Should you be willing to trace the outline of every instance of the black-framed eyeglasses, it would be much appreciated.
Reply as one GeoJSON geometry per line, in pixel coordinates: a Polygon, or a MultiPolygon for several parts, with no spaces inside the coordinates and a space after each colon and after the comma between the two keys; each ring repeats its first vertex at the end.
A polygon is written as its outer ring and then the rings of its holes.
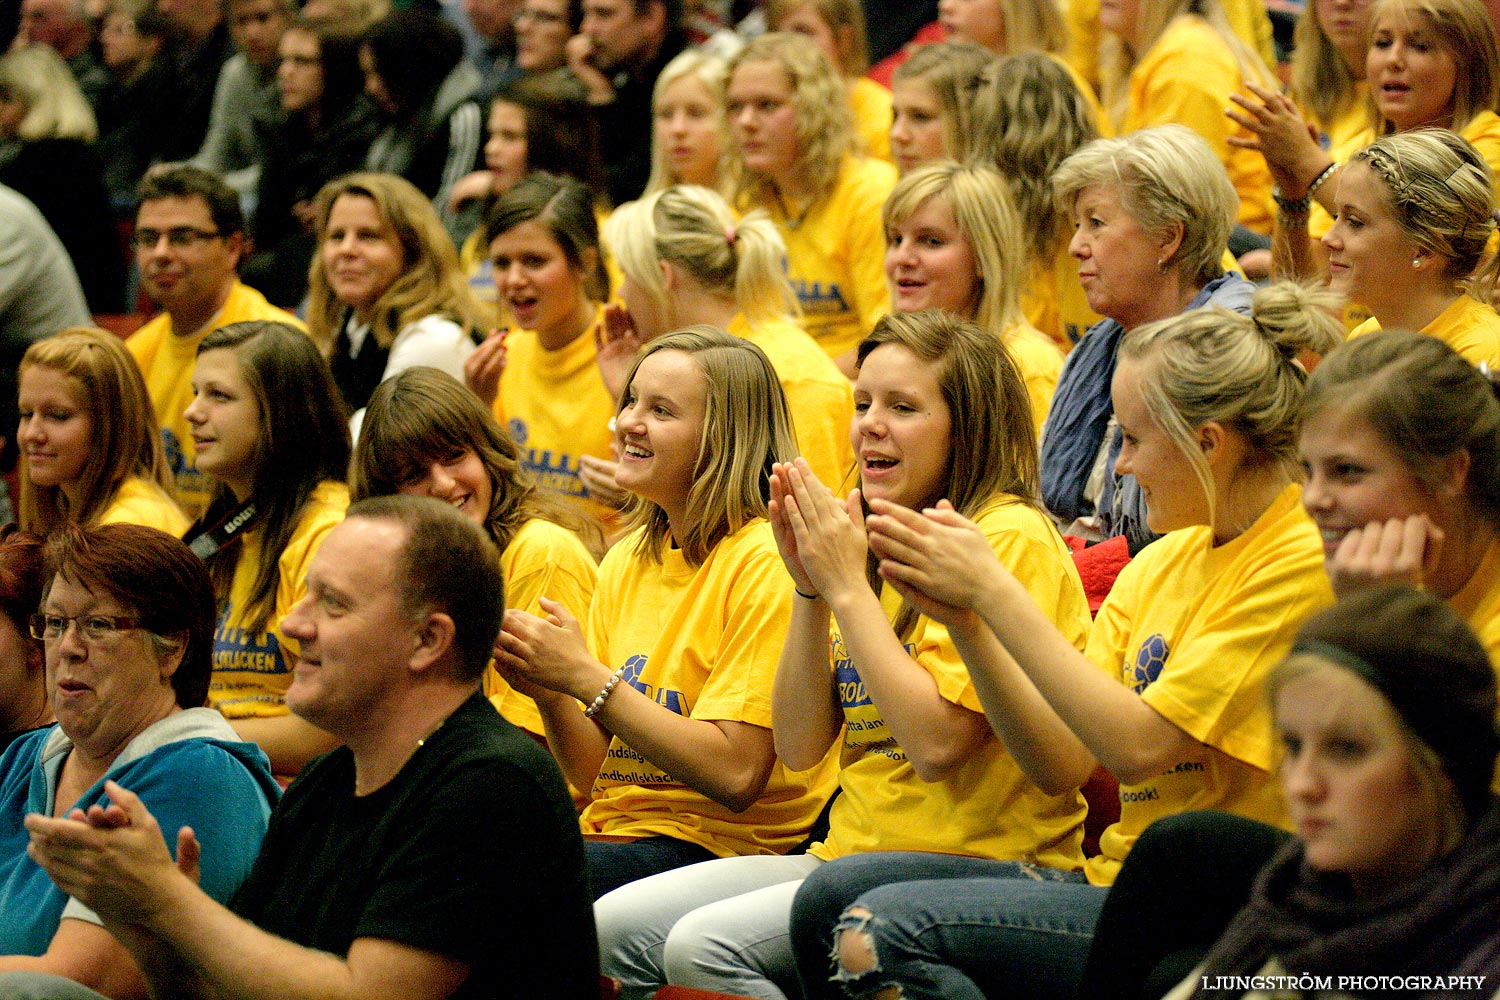
{"type": "Polygon", "coordinates": [[[200,242],[204,242],[222,237],[222,233],[197,229],[193,227],[176,227],[163,231],[149,228],[137,229],[133,235],[133,241],[136,247],[142,249],[155,249],[164,236],[169,247],[178,250],[190,248],[200,242]]]}
{"type": "Polygon", "coordinates": [[[33,638],[41,640],[55,640],[62,636],[70,623],[75,623],[80,634],[86,639],[93,642],[103,641],[120,632],[141,628],[140,618],[97,614],[71,616],[37,613],[28,618],[29,632],[33,638]]]}

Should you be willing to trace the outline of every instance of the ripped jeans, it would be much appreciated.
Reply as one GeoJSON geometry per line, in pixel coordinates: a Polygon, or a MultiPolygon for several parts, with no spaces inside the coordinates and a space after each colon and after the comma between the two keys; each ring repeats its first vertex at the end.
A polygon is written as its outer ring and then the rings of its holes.
{"type": "Polygon", "coordinates": [[[1070,1000],[1075,996],[1107,889],[1088,884],[1081,874],[1010,862],[940,855],[894,852],[851,856],[833,861],[813,872],[798,891],[793,908],[793,941],[807,997],[866,996],[890,985],[900,986],[902,997],[940,1000],[1002,1000],[1007,997],[1070,1000]],[[855,974],[835,962],[829,986],[829,955],[839,956],[840,934],[865,932],[874,951],[873,967],[855,974]]]}

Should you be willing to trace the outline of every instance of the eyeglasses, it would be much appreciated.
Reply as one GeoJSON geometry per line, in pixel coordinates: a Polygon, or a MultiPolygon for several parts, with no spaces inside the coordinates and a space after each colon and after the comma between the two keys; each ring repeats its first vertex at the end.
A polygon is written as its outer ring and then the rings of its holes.
{"type": "Polygon", "coordinates": [[[120,632],[141,628],[140,619],[135,617],[94,614],[67,616],[39,613],[28,617],[29,633],[34,639],[53,640],[61,638],[70,623],[76,623],[79,633],[90,642],[101,642],[120,632]]]}
{"type": "Polygon", "coordinates": [[[524,21],[531,20],[543,25],[553,25],[563,23],[566,19],[566,15],[550,11],[523,8],[516,11],[512,18],[512,26],[518,26],[524,21]]]}
{"type": "Polygon", "coordinates": [[[189,248],[198,243],[220,238],[222,234],[218,232],[206,231],[191,227],[178,227],[163,231],[148,228],[136,230],[133,235],[133,242],[138,249],[155,249],[164,236],[170,248],[180,250],[189,248]]]}

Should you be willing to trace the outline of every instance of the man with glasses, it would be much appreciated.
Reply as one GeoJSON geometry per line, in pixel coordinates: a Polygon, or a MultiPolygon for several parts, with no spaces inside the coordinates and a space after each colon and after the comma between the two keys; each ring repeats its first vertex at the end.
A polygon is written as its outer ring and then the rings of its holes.
{"type": "Polygon", "coordinates": [[[206,334],[222,326],[249,320],[274,320],[306,329],[298,318],[269,304],[261,293],[238,281],[237,269],[245,249],[244,220],[237,194],[214,174],[193,166],[176,165],[149,172],[140,184],[134,240],[143,290],[163,311],[126,342],[142,371],[162,433],[167,459],[177,480],[176,498],[191,518],[205,510],[212,493],[211,482],[194,468],[189,429],[183,414],[192,399],[191,379],[198,345],[206,334]]]}

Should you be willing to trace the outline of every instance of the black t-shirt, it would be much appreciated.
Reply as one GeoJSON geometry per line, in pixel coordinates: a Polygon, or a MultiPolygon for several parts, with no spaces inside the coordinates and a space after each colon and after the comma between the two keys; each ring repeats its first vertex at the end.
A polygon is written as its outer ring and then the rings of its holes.
{"type": "Polygon", "coordinates": [[[265,930],[305,946],[344,956],[355,938],[384,938],[468,962],[473,970],[455,1000],[502,998],[597,998],[597,946],[577,819],[556,764],[534,741],[500,717],[477,693],[453,713],[386,786],[365,797],[354,796],[354,762],[346,747],[324,755],[303,771],[276,809],[253,871],[230,902],[231,909],[265,930]]]}

